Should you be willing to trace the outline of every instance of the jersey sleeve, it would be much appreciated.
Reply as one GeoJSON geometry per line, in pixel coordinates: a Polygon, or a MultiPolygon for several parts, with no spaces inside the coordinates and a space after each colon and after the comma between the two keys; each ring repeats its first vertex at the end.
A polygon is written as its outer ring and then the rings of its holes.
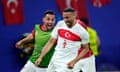
{"type": "Polygon", "coordinates": [[[33,28],[32,33],[33,38],[35,33],[34,29],[33,28]]]}
{"type": "Polygon", "coordinates": [[[81,44],[85,44],[89,43],[89,35],[87,31],[85,30],[83,30],[81,35],[82,41],[81,39],[81,44]]]}
{"type": "Polygon", "coordinates": [[[58,22],[53,30],[51,34],[52,37],[56,39],[58,38],[58,28],[59,28],[61,23],[59,22],[58,22]]]}
{"type": "Polygon", "coordinates": [[[77,21],[81,26],[87,30],[87,27],[82,21],[78,20],[77,21]]]}

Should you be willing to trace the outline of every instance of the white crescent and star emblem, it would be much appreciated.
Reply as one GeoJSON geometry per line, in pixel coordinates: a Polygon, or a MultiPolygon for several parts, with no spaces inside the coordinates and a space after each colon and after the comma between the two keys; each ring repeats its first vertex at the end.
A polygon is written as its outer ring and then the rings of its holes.
{"type": "Polygon", "coordinates": [[[13,15],[16,11],[17,6],[18,8],[18,0],[7,0],[7,7],[9,8],[11,3],[14,3],[15,4],[15,8],[13,8],[12,7],[11,12],[13,15]]]}
{"type": "MultiPolygon", "coordinates": [[[[72,8],[71,4],[72,0],[66,0],[66,4],[67,8],[72,8]]],[[[74,0],[76,2],[79,0],[74,0]]]]}
{"type": "Polygon", "coordinates": [[[67,8],[71,8],[71,0],[66,0],[66,4],[67,8]]]}
{"type": "Polygon", "coordinates": [[[92,4],[96,7],[99,6],[97,7],[102,7],[102,2],[101,4],[100,0],[94,0],[96,1],[92,4]]]}
{"type": "Polygon", "coordinates": [[[70,38],[71,36],[69,32],[66,32],[65,35],[66,38],[70,38]]]}

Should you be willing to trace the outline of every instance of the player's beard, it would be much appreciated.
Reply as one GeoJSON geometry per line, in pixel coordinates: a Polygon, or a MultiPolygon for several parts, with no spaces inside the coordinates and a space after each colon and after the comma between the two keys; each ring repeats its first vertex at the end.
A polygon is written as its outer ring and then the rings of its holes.
{"type": "Polygon", "coordinates": [[[53,25],[52,24],[48,24],[46,25],[47,29],[48,30],[52,30],[53,29],[53,25]]]}
{"type": "Polygon", "coordinates": [[[72,26],[72,21],[67,21],[65,22],[68,27],[71,28],[72,26]]]}

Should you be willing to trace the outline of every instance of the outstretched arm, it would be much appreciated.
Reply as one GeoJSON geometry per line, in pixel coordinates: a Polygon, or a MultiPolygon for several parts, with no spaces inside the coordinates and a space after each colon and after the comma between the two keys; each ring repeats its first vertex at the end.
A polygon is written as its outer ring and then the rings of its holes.
{"type": "Polygon", "coordinates": [[[23,44],[31,41],[35,39],[34,38],[32,34],[29,34],[28,36],[22,39],[16,43],[16,48],[22,48],[23,44]]]}
{"type": "Polygon", "coordinates": [[[41,53],[41,54],[37,60],[36,60],[35,64],[37,67],[40,63],[42,59],[52,47],[56,40],[57,39],[55,39],[51,37],[44,47],[41,53]]]}

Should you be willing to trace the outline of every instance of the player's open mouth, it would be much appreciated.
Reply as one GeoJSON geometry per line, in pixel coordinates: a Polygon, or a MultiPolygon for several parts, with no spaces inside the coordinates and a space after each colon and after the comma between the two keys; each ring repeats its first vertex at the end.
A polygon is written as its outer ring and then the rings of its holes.
{"type": "Polygon", "coordinates": [[[48,28],[52,28],[52,24],[48,24],[47,26],[48,28]]]}

